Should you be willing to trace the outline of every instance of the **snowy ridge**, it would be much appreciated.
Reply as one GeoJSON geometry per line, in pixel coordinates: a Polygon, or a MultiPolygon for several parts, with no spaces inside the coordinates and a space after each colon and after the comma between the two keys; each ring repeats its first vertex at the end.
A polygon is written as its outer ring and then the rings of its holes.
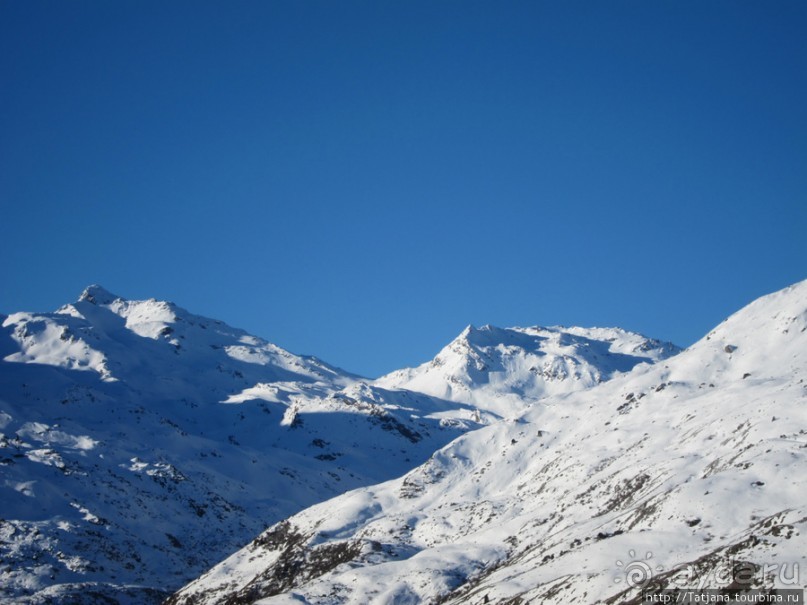
{"type": "Polygon", "coordinates": [[[491,401],[498,401],[513,409],[523,409],[524,405],[550,395],[557,395],[591,387],[632,369],[639,363],[654,363],[681,351],[674,345],[650,339],[638,334],[615,328],[540,327],[503,329],[488,325],[479,329],[469,326],[431,361],[418,367],[399,370],[377,380],[377,385],[389,388],[402,388],[425,393],[448,400],[483,405],[491,401]]]}
{"type": "Polygon", "coordinates": [[[8,357],[7,361],[43,364],[96,372],[105,380],[126,380],[131,374],[138,378],[145,370],[159,376],[172,375],[177,378],[188,379],[194,374],[211,370],[221,372],[225,366],[243,383],[249,383],[252,375],[265,379],[334,385],[344,385],[356,378],[315,358],[296,356],[272,344],[217,321],[192,314],[172,303],[154,300],[136,301],[125,300],[110,293],[99,286],[89,286],[76,303],[64,306],[52,314],[15,313],[4,320],[3,326],[10,329],[21,351],[8,357]]]}
{"type": "Polygon", "coordinates": [[[303,603],[334,605],[344,603],[639,603],[641,586],[743,589],[751,587],[806,588],[807,575],[807,281],[749,304],[682,354],[655,365],[646,365],[591,389],[548,397],[520,416],[464,434],[400,479],[356,490],[303,511],[268,529],[250,544],[170,598],[169,605],[232,603],[303,603]]]}
{"type": "MultiPolygon", "coordinates": [[[[356,488],[399,477],[427,460],[433,453],[466,432],[520,413],[542,396],[536,382],[529,390],[530,397],[513,397],[507,390],[530,380],[527,351],[505,331],[508,356],[525,362],[503,364],[495,378],[478,384],[485,396],[447,399],[353,376],[313,357],[302,357],[216,320],[195,315],[167,301],[125,299],[92,285],[74,302],[52,313],[14,313],[1,317],[0,354],[0,603],[110,602],[154,604],[245,544],[262,530],[311,505],[356,488]]],[[[630,334],[582,332],[588,347],[599,351],[599,359],[583,359],[584,345],[564,346],[565,363],[605,377],[656,357],[632,350],[643,338],[630,334]]],[[[590,387],[588,379],[566,381],[565,392],[590,387]]],[[[477,387],[468,382],[466,395],[477,387]]]]}

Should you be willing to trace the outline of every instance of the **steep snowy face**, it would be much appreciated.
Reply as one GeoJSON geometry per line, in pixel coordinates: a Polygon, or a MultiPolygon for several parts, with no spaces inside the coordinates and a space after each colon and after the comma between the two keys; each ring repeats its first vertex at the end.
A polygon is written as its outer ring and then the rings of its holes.
{"type": "Polygon", "coordinates": [[[272,524],[300,509],[353,488],[401,475],[474,424],[469,410],[419,394],[371,389],[352,376],[315,358],[298,356],[221,322],[195,315],[168,302],[126,300],[93,285],[77,301],[51,313],[17,313],[0,317],[0,558],[0,603],[55,603],[89,595],[139,604],[157,602],[272,524]]]}
{"type": "Polygon", "coordinates": [[[377,380],[375,384],[388,388],[402,388],[425,393],[445,399],[488,407],[494,401],[502,404],[497,411],[505,413],[521,410],[525,404],[549,395],[556,395],[586,389],[632,369],[640,363],[652,363],[669,357],[681,351],[675,345],[650,339],[635,333],[613,328],[541,327],[502,329],[487,325],[479,329],[469,326],[431,361],[418,367],[396,371],[377,380]]]}
{"type": "Polygon", "coordinates": [[[645,367],[588,390],[545,398],[519,418],[499,422],[461,436],[401,479],[353,491],[308,509],[278,524],[170,599],[172,605],[228,603],[531,603],[640,603],[640,588],[807,588],[807,281],[753,302],[679,356],[645,367]]]}

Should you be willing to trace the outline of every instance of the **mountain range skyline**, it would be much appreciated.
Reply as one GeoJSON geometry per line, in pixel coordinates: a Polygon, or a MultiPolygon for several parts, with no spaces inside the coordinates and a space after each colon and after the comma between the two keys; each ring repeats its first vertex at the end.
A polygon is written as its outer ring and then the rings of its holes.
{"type": "MultiPolygon", "coordinates": [[[[520,594],[551,601],[560,582],[571,594],[628,599],[635,589],[598,544],[607,540],[625,550],[649,549],[664,561],[653,573],[668,584],[692,568],[715,575],[729,552],[758,567],[775,551],[787,565],[803,566],[803,492],[805,371],[803,339],[807,330],[807,280],[756,300],[722,321],[688,349],[616,328],[468,326],[428,362],[369,381],[313,357],[299,356],[244,331],[159,299],[127,300],[96,285],[53,312],[0,314],[0,467],[3,508],[0,524],[0,602],[35,604],[56,602],[181,603],[334,603],[482,599],[486,593],[500,603],[520,594]]],[[[754,587],[791,586],[792,573],[778,579],[754,575],[754,587]]]]}
{"type": "Polygon", "coordinates": [[[267,526],[328,497],[399,476],[460,435],[521,413],[549,394],[561,396],[613,379],[641,364],[663,360],[679,351],[675,346],[619,329],[545,328],[464,330],[431,361],[372,381],[350,374],[314,357],[299,356],[219,320],[203,317],[167,301],[124,299],[95,284],[86,288],[76,301],[44,314],[20,312],[0,316],[0,490],[3,494],[0,555],[12,564],[0,568],[0,602],[69,598],[91,585],[94,594],[136,602],[159,600],[248,541],[267,526]]]}
{"type": "Polygon", "coordinates": [[[807,10],[801,1],[632,2],[408,2],[400,4],[313,0],[305,4],[241,0],[232,6],[210,1],[162,3],[34,0],[0,3],[0,207],[7,230],[0,243],[4,263],[0,311],[47,311],[76,296],[77,288],[96,282],[129,298],[171,300],[261,335],[290,350],[320,356],[360,374],[374,377],[427,360],[468,324],[619,326],[687,346],[734,309],[803,278],[807,259],[807,112],[807,10]]]}
{"type": "MultiPolygon", "coordinates": [[[[622,327],[612,326],[552,325],[539,325],[498,327],[488,323],[478,325],[466,324],[457,338],[452,343],[459,339],[468,338],[479,335],[484,339],[484,334],[492,331],[500,333],[528,332],[561,333],[568,329],[589,332],[636,334],[642,339],[651,340],[637,332],[626,331],[622,327]]],[[[121,296],[109,290],[100,284],[94,283],[83,288],[77,300],[84,301],[91,300],[100,304],[108,304],[118,301],[140,303],[152,301],[173,308],[184,309],[173,301],[159,301],[153,297],[141,300],[121,296]]],[[[337,367],[340,371],[370,380],[378,380],[382,384],[394,384],[398,387],[401,379],[405,382],[412,379],[412,373],[420,369],[415,367],[397,366],[391,371],[379,376],[367,376],[352,372],[351,368],[337,367]]],[[[652,339],[656,346],[667,347],[671,351],[679,351],[684,348],[672,342],[652,339]]],[[[27,310],[22,312],[36,315],[41,313],[60,312],[67,306],[60,305],[49,311],[35,311],[27,310]]],[[[439,360],[439,353],[435,352],[431,357],[421,361],[417,366],[425,368],[436,356],[439,360]]],[[[305,357],[318,358],[320,356],[306,353],[296,353],[305,357]]],[[[0,310],[0,317],[9,317],[0,310]]],[[[223,320],[214,320],[220,324],[223,320]]]]}

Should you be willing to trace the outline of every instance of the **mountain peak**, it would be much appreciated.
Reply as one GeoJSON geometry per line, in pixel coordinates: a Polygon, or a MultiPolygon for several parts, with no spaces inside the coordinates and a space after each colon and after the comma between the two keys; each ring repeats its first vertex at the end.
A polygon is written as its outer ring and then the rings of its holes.
{"type": "Polygon", "coordinates": [[[80,302],[85,301],[94,304],[99,304],[103,305],[112,303],[112,302],[121,298],[121,297],[110,292],[98,284],[92,284],[85,288],[78,300],[80,302]]]}
{"type": "Polygon", "coordinates": [[[402,388],[457,402],[497,409],[497,413],[508,414],[529,402],[590,387],[632,369],[642,362],[652,363],[668,357],[680,351],[674,345],[649,339],[639,334],[611,328],[563,328],[559,327],[501,328],[489,324],[479,327],[469,325],[431,361],[414,368],[406,368],[377,379],[376,385],[386,388],[402,388]]]}
{"type": "Polygon", "coordinates": [[[463,341],[476,346],[491,346],[507,340],[508,330],[500,328],[490,324],[486,324],[479,327],[469,324],[453,342],[463,341]]]}

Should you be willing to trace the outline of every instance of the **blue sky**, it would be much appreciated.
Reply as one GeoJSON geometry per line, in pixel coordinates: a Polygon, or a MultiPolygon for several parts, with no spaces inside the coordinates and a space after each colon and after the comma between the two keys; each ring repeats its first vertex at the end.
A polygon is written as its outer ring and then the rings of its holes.
{"type": "Polygon", "coordinates": [[[125,297],[170,299],[194,312],[219,318],[299,353],[311,354],[370,377],[428,360],[466,325],[618,325],[687,346],[747,301],[807,277],[807,6],[803,1],[427,2],[4,1],[0,5],[0,207],[2,217],[0,311],[50,310],[76,298],[85,285],[96,282],[125,297]]]}

